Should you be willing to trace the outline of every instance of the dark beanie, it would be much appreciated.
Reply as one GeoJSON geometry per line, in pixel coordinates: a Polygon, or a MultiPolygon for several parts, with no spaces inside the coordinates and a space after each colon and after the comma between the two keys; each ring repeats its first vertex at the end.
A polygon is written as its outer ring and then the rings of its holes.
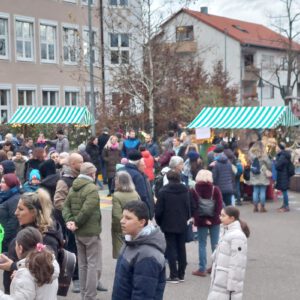
{"type": "Polygon", "coordinates": [[[140,152],[140,151],[134,149],[130,151],[128,155],[128,159],[132,161],[137,161],[141,159],[142,157],[141,153],[140,152]]]}
{"type": "Polygon", "coordinates": [[[197,160],[200,156],[199,155],[196,151],[191,151],[187,153],[187,157],[192,161],[193,161],[197,160]]]}
{"type": "Polygon", "coordinates": [[[5,160],[0,163],[2,165],[3,169],[3,174],[5,174],[14,173],[16,169],[15,166],[14,162],[10,160],[5,160]]]}
{"type": "Polygon", "coordinates": [[[11,174],[6,174],[2,177],[6,185],[10,188],[12,188],[16,186],[20,186],[20,184],[19,180],[15,174],[13,173],[9,173],[11,174]]]}
{"type": "Polygon", "coordinates": [[[215,153],[222,153],[224,151],[224,147],[220,144],[217,144],[214,150],[212,151],[215,153]]]}

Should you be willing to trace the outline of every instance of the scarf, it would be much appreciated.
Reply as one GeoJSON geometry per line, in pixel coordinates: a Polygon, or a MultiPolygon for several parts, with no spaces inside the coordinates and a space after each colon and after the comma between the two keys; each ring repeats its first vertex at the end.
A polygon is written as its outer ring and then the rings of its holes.
{"type": "Polygon", "coordinates": [[[16,186],[12,188],[7,191],[1,191],[0,194],[0,203],[3,203],[4,202],[14,195],[18,193],[20,193],[20,188],[17,186],[16,186]]]}

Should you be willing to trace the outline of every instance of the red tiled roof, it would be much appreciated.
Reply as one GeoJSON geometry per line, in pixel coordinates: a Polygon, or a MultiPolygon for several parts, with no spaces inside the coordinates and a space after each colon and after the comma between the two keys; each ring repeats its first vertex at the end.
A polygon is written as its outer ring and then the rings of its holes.
{"type": "MultiPolygon", "coordinates": [[[[242,44],[246,44],[258,46],[263,47],[279,49],[287,49],[288,42],[287,38],[264,26],[259,24],[232,19],[224,17],[206,14],[200,12],[187,9],[181,9],[176,15],[182,11],[210,26],[220,31],[225,33],[229,36],[238,41],[242,44]]],[[[293,49],[300,51],[300,44],[293,42],[293,49]]],[[[169,20],[173,18],[171,17],[169,20]]]]}

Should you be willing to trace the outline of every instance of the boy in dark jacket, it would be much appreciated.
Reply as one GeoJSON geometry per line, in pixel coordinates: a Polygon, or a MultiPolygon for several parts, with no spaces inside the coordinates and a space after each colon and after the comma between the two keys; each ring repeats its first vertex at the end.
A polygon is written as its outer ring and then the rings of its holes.
{"type": "Polygon", "coordinates": [[[138,201],[131,201],[125,205],[121,222],[122,231],[125,236],[125,243],[122,248],[117,263],[112,296],[112,300],[144,300],[148,299],[157,300],[162,300],[166,281],[165,276],[165,261],[164,254],[166,246],[165,240],[161,231],[152,225],[148,224],[149,218],[148,209],[145,203],[138,201]]]}

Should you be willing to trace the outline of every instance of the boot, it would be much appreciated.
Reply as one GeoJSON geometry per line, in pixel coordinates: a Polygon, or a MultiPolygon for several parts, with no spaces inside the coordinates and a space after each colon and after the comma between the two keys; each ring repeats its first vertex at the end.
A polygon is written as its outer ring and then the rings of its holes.
{"type": "Polygon", "coordinates": [[[266,210],[264,205],[261,205],[260,210],[261,213],[264,213],[268,211],[266,210]]]}
{"type": "Polygon", "coordinates": [[[258,204],[254,204],[254,207],[253,212],[258,212],[258,204]]]}

